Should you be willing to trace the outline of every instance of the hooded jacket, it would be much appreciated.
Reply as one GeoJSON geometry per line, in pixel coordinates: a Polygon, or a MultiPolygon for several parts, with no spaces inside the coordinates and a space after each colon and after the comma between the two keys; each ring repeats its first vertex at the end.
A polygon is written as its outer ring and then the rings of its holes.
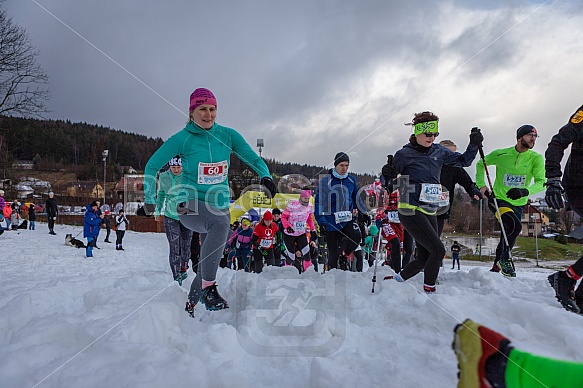
{"type": "Polygon", "coordinates": [[[164,216],[178,221],[177,207],[179,203],[187,201],[185,200],[187,199],[180,194],[183,193],[181,184],[183,175],[183,173],[176,175],[169,170],[167,170],[159,175],[159,186],[157,194],[157,201],[154,216],[159,216],[163,207],[164,207],[164,216]]]}
{"type": "Polygon", "coordinates": [[[100,230],[99,227],[100,223],[102,222],[100,217],[97,214],[92,208],[90,204],[86,206],[86,212],[84,216],[84,223],[83,234],[85,238],[92,237],[94,238],[98,236],[100,230]]]}
{"type": "Polygon", "coordinates": [[[207,131],[190,121],[185,128],[168,139],[150,158],[145,169],[144,187],[146,204],[156,204],[156,174],[173,156],[181,155],[183,171],[182,185],[184,189],[184,202],[192,200],[200,200],[218,209],[225,209],[229,207],[230,201],[230,193],[228,181],[228,172],[230,165],[230,157],[233,152],[262,178],[267,177],[271,178],[266,164],[254,151],[239,133],[234,129],[222,126],[216,123],[207,131]]]}

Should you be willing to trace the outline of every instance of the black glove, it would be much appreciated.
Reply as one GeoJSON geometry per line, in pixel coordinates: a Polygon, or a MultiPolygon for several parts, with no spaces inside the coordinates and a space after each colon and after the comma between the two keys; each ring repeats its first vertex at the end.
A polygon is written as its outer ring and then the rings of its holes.
{"type": "Polygon", "coordinates": [[[516,200],[520,198],[529,196],[529,192],[527,189],[521,188],[511,188],[506,194],[509,199],[516,200]]]}
{"type": "Polygon", "coordinates": [[[290,226],[289,225],[286,229],[286,232],[289,234],[293,234],[295,232],[293,228],[290,226]]]}
{"type": "Polygon", "coordinates": [[[382,168],[382,169],[381,173],[385,181],[385,182],[384,186],[387,190],[392,191],[390,187],[391,183],[391,182],[396,176],[397,175],[394,170],[394,160],[393,155],[387,155],[387,164],[385,164],[382,168]]]}
{"type": "Polygon", "coordinates": [[[549,178],[545,184],[547,187],[545,199],[548,205],[554,209],[559,210],[564,207],[564,203],[562,195],[564,193],[564,189],[561,183],[560,178],[549,178]]]}
{"type": "Polygon", "coordinates": [[[365,225],[368,226],[371,224],[371,219],[369,215],[368,214],[359,212],[358,215],[359,221],[365,225]]]}
{"type": "Polygon", "coordinates": [[[263,177],[260,181],[260,185],[264,186],[271,195],[271,197],[274,197],[276,193],[276,186],[271,178],[267,177],[263,177]]]}
{"type": "Polygon", "coordinates": [[[470,143],[471,145],[480,146],[482,143],[484,139],[480,129],[478,127],[474,127],[471,129],[470,138],[470,143]]]}
{"type": "Polygon", "coordinates": [[[137,210],[136,214],[139,216],[151,217],[154,213],[156,205],[154,204],[144,204],[144,206],[143,206],[137,210]]]}
{"type": "Polygon", "coordinates": [[[316,242],[318,237],[316,231],[311,231],[310,234],[310,240],[316,242]]]}
{"type": "Polygon", "coordinates": [[[321,224],[320,227],[320,234],[321,236],[325,236],[327,233],[327,228],[325,224],[321,224]]]}
{"type": "Polygon", "coordinates": [[[483,199],[484,197],[484,196],[479,189],[475,188],[476,189],[472,189],[471,193],[472,199],[475,195],[476,196],[480,199],[483,199]]]}

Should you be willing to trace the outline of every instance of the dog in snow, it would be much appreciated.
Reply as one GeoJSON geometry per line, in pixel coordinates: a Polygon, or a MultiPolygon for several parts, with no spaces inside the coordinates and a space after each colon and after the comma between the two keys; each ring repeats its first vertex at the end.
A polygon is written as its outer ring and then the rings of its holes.
{"type": "Polygon", "coordinates": [[[86,248],[86,245],[80,240],[76,239],[72,237],[72,234],[66,234],[65,239],[65,245],[78,248],[86,248]]]}

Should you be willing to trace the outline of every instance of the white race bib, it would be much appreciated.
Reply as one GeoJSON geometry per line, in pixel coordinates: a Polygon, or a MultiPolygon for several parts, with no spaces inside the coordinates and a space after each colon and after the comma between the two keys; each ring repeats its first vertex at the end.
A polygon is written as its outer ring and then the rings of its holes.
{"type": "Polygon", "coordinates": [[[515,188],[522,188],[526,186],[526,175],[521,175],[505,174],[504,177],[504,186],[515,188]]]}
{"type": "Polygon", "coordinates": [[[260,245],[260,246],[264,248],[268,248],[271,247],[272,243],[272,239],[262,239],[260,245]]]}
{"type": "Polygon", "coordinates": [[[421,183],[421,191],[419,199],[420,201],[433,204],[439,204],[442,200],[442,195],[441,184],[437,184],[421,183]]]}
{"type": "Polygon", "coordinates": [[[400,221],[398,211],[389,211],[387,214],[387,218],[390,223],[400,223],[400,221]]]}
{"type": "Polygon", "coordinates": [[[215,184],[220,183],[226,180],[228,171],[228,164],[226,160],[221,162],[211,163],[207,163],[199,162],[198,167],[198,184],[215,184]]]}
{"type": "Polygon", "coordinates": [[[296,221],[294,224],[293,229],[296,231],[304,231],[305,227],[305,221],[296,221]]]}
{"type": "Polygon", "coordinates": [[[336,225],[337,224],[350,221],[352,220],[352,212],[350,211],[340,211],[334,213],[335,221],[336,225]]]}

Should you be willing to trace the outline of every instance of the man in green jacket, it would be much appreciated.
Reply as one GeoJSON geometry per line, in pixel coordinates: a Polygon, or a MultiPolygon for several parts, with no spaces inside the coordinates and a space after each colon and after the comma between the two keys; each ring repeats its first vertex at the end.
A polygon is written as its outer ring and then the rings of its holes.
{"type": "MultiPolygon", "coordinates": [[[[532,125],[523,125],[517,129],[517,143],[512,147],[495,150],[485,156],[486,165],[496,167],[496,175],[493,188],[502,219],[501,223],[505,230],[509,246],[505,247],[503,234],[496,249],[495,261],[491,271],[500,272],[501,268],[497,265],[505,248],[510,253],[521,230],[522,226],[521,221],[522,213],[530,195],[544,191],[545,175],[544,160],[542,155],[532,150],[535,145],[538,136],[537,131],[532,125]]],[[[491,197],[484,179],[484,164],[481,159],[476,166],[476,183],[482,193],[491,197]]],[[[507,276],[516,276],[511,263],[501,262],[503,274],[507,276]]],[[[491,198],[488,205],[490,209],[496,214],[496,210],[491,198]]]]}

